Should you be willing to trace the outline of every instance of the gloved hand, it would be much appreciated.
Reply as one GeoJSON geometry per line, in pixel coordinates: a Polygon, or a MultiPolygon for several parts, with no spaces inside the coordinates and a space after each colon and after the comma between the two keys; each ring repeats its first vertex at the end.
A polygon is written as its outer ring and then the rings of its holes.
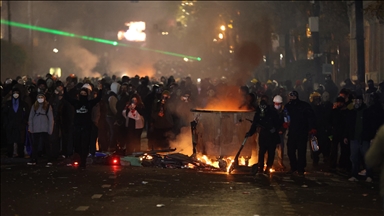
{"type": "Polygon", "coordinates": [[[311,135],[316,135],[317,134],[317,130],[315,129],[311,129],[309,133],[311,135]]]}
{"type": "Polygon", "coordinates": [[[247,138],[251,136],[251,135],[248,131],[245,135],[245,138],[247,138]]]}
{"type": "Polygon", "coordinates": [[[283,126],[286,130],[289,126],[289,123],[288,122],[284,122],[283,125],[283,126]]]}

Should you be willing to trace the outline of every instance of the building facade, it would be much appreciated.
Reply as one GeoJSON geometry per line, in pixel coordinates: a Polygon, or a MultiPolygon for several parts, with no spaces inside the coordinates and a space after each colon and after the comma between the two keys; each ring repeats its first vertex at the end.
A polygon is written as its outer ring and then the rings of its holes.
{"type": "MultiPolygon", "coordinates": [[[[364,15],[364,35],[365,41],[364,45],[365,53],[365,82],[371,79],[376,83],[381,83],[384,79],[384,23],[379,21],[377,18],[371,17],[364,15]]],[[[357,80],[357,66],[356,35],[356,31],[355,8],[354,1],[351,1],[349,6],[350,28],[350,76],[352,80],[357,80]]],[[[377,1],[363,1],[363,7],[366,8],[371,4],[377,4],[377,1]]]]}

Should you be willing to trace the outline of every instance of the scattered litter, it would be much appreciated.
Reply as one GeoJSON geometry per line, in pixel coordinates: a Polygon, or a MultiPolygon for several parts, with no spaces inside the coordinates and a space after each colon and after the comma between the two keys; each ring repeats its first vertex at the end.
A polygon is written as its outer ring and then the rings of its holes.
{"type": "Polygon", "coordinates": [[[98,199],[102,197],[102,194],[95,194],[90,198],[94,199],[98,199]]]}
{"type": "Polygon", "coordinates": [[[129,185],[134,185],[134,183],[129,183],[129,185]]]}
{"type": "Polygon", "coordinates": [[[142,181],[142,184],[148,184],[148,182],[144,181],[142,181]]]}
{"type": "Polygon", "coordinates": [[[80,206],[74,211],[86,211],[89,207],[90,206],[80,206]]]}
{"type": "Polygon", "coordinates": [[[72,187],[73,189],[77,189],[79,187],[72,187]]]}
{"type": "Polygon", "coordinates": [[[161,208],[161,207],[165,207],[165,205],[163,204],[157,204],[156,207],[161,208]]]}
{"type": "Polygon", "coordinates": [[[369,195],[367,194],[361,194],[365,197],[369,195]]]}
{"type": "Polygon", "coordinates": [[[120,160],[121,165],[125,166],[141,166],[139,167],[143,166],[141,164],[140,157],[124,156],[126,157],[121,157],[120,160]],[[129,162],[129,165],[128,164],[129,162]]]}
{"type": "Polygon", "coordinates": [[[230,187],[231,191],[233,188],[234,187],[230,187]]]}
{"type": "Polygon", "coordinates": [[[108,188],[112,186],[108,184],[107,184],[103,185],[102,184],[102,188],[108,188]]]}
{"type": "Polygon", "coordinates": [[[300,187],[306,188],[309,186],[307,185],[303,185],[300,187]]]}

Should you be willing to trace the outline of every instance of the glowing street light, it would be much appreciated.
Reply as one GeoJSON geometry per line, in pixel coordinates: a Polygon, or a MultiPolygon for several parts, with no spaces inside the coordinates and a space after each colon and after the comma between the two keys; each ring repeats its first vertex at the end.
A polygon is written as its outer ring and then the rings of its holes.
{"type": "Polygon", "coordinates": [[[53,51],[54,53],[58,53],[58,49],[56,48],[54,48],[53,51]]]}
{"type": "Polygon", "coordinates": [[[218,37],[220,38],[218,39],[223,39],[224,37],[225,36],[221,33],[219,33],[218,37]]]}
{"type": "Polygon", "coordinates": [[[223,25],[221,25],[220,29],[223,31],[225,31],[226,27],[223,25]]]}

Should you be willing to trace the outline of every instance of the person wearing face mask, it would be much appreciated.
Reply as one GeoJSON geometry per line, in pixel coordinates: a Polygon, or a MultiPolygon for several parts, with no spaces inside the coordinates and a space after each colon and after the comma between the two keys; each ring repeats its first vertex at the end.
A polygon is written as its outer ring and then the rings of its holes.
{"type": "Polygon", "coordinates": [[[29,110],[27,105],[24,101],[20,99],[20,90],[15,87],[12,91],[12,99],[6,102],[3,108],[2,117],[2,121],[3,125],[2,125],[6,132],[7,144],[7,157],[24,157],[24,146],[26,135],[26,129],[28,120],[28,116],[29,110]]]}
{"type": "MultiPolygon", "coordinates": [[[[363,100],[363,95],[357,95],[354,101],[354,110],[350,111],[347,116],[346,121],[346,133],[344,137],[344,144],[350,146],[350,158],[352,167],[351,171],[349,181],[358,181],[358,174],[360,170],[360,154],[365,154],[365,149],[369,148],[363,145],[363,133],[368,129],[363,127],[364,118],[363,117],[364,112],[367,108],[363,100]]],[[[372,177],[369,172],[371,170],[367,170],[367,176],[372,177]]],[[[368,145],[369,147],[369,142],[368,145]]]]}
{"type": "Polygon", "coordinates": [[[32,150],[31,159],[28,163],[28,165],[36,165],[38,157],[38,148],[40,141],[45,150],[46,157],[48,161],[46,166],[48,167],[52,166],[52,156],[51,147],[49,141],[49,135],[51,135],[53,131],[54,124],[53,111],[51,106],[47,100],[44,94],[40,92],[37,96],[37,100],[31,109],[29,116],[29,130],[33,137],[32,150]]]}
{"type": "Polygon", "coordinates": [[[55,88],[53,96],[49,102],[52,106],[54,121],[54,127],[52,135],[50,137],[50,141],[52,148],[52,158],[58,158],[59,154],[64,158],[70,156],[68,149],[72,149],[71,144],[69,140],[70,134],[70,129],[73,123],[73,110],[71,106],[67,100],[63,100],[64,94],[64,88],[62,83],[58,83],[57,87],[55,88]]]}
{"type": "Polygon", "coordinates": [[[134,93],[129,104],[127,102],[126,108],[122,111],[122,115],[124,116],[126,120],[124,125],[125,131],[126,136],[124,137],[126,142],[125,144],[126,148],[126,155],[129,155],[135,152],[141,151],[141,136],[144,126],[144,105],[139,95],[134,93]]]}
{"type": "Polygon", "coordinates": [[[345,127],[346,129],[346,119],[349,111],[346,106],[344,97],[337,97],[332,109],[329,120],[330,124],[331,143],[330,162],[330,171],[335,172],[337,167],[342,168],[350,167],[350,162],[349,157],[350,153],[349,146],[344,143],[344,137],[346,132],[345,127]],[[340,158],[338,150],[340,147],[340,158]]]}
{"type": "Polygon", "coordinates": [[[161,93],[162,98],[156,102],[153,108],[151,116],[152,118],[151,127],[153,132],[149,138],[148,143],[151,143],[152,146],[148,146],[154,150],[162,149],[166,149],[170,147],[169,145],[169,141],[171,138],[173,128],[175,124],[174,119],[174,113],[172,113],[172,108],[168,102],[170,95],[169,91],[166,90],[161,93]]]}
{"type": "Polygon", "coordinates": [[[300,100],[299,95],[297,91],[293,91],[288,94],[289,102],[285,106],[285,108],[289,114],[290,118],[290,123],[284,124],[288,129],[288,136],[287,145],[288,155],[290,162],[290,171],[286,174],[292,174],[296,172],[301,176],[303,176],[305,172],[306,162],[306,155],[307,149],[308,135],[316,135],[315,122],[315,115],[310,105],[306,102],[300,100]]]}
{"type": "Polygon", "coordinates": [[[86,168],[86,159],[88,155],[89,151],[90,139],[92,128],[92,110],[95,105],[101,100],[102,96],[102,84],[98,82],[98,89],[99,89],[97,97],[91,100],[88,99],[88,89],[84,88],[80,90],[78,99],[72,99],[66,91],[64,93],[64,99],[68,101],[75,109],[74,122],[73,138],[74,142],[75,153],[79,154],[80,158],[79,168],[86,168]]]}
{"type": "Polygon", "coordinates": [[[265,94],[261,100],[259,105],[256,110],[251,127],[247,133],[246,132],[245,138],[252,136],[257,130],[259,134],[258,146],[259,144],[258,164],[258,168],[257,173],[262,173],[269,174],[273,164],[275,155],[276,145],[280,142],[280,138],[278,132],[281,127],[283,123],[279,117],[278,112],[273,108],[268,105],[268,98],[265,94]],[[267,151],[268,153],[268,157],[266,167],[264,171],[264,156],[267,151]]]}
{"type": "Polygon", "coordinates": [[[311,157],[313,161],[313,166],[317,167],[319,162],[320,154],[322,154],[324,163],[328,160],[330,149],[330,143],[328,140],[327,136],[327,132],[328,122],[323,120],[326,119],[326,115],[330,110],[328,111],[322,102],[321,95],[321,94],[317,92],[312,92],[314,93],[311,93],[309,98],[310,104],[314,112],[316,121],[315,122],[316,127],[317,131],[316,137],[318,141],[319,149],[319,150],[315,152],[314,152],[311,147],[311,157]]]}
{"type": "MultiPolygon", "coordinates": [[[[282,125],[278,130],[280,141],[277,145],[276,147],[277,151],[278,163],[280,167],[281,170],[285,170],[286,168],[283,162],[284,157],[285,141],[286,130],[282,125]]],[[[283,122],[284,116],[284,112],[283,97],[282,99],[281,95],[276,95],[273,99],[274,107],[276,110],[278,112],[280,121],[283,122]]]]}
{"type": "Polygon", "coordinates": [[[39,79],[37,82],[37,90],[36,94],[44,94],[46,99],[49,101],[51,96],[51,92],[48,92],[47,85],[46,81],[43,79],[39,79]]]}

